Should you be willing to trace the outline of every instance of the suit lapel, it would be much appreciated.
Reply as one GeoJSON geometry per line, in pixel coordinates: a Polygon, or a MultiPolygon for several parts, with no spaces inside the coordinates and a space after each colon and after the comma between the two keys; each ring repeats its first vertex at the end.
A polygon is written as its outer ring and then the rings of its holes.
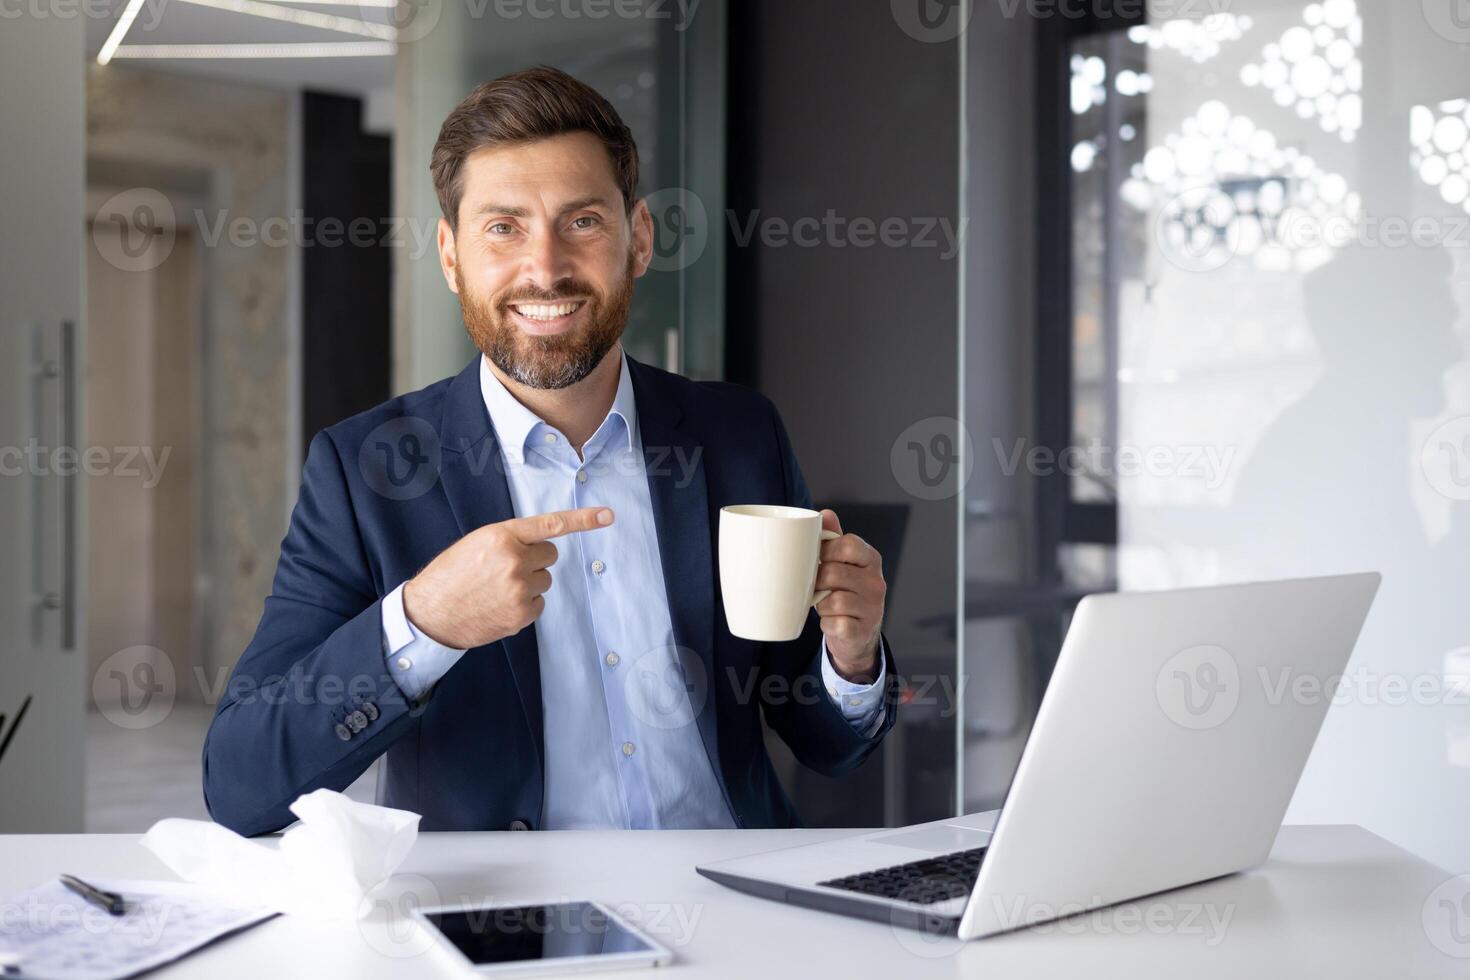
{"type": "Polygon", "coordinates": [[[675,642],[683,659],[693,655],[703,669],[703,702],[694,706],[699,733],[716,776],[728,796],[718,750],[714,663],[714,590],[708,495],[701,443],[695,435],[682,425],[682,412],[673,393],[663,389],[654,373],[629,357],[651,500],[675,642]]]}
{"type": "MultiPolygon", "coordinates": [[[[502,457],[480,390],[478,357],[451,382],[444,409],[441,482],[462,536],[482,526],[515,517],[502,457]]],[[[538,769],[544,776],[544,732],[538,649],[534,624],[501,641],[536,748],[538,769]]]]}

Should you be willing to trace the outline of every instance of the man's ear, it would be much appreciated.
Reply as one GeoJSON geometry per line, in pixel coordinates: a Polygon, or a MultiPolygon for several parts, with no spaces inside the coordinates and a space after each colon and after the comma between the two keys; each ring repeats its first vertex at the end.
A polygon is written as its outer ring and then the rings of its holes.
{"type": "Polygon", "coordinates": [[[438,220],[437,229],[437,245],[441,269],[449,289],[454,293],[458,292],[456,280],[457,254],[454,233],[446,219],[442,217],[438,220]]]}
{"type": "Polygon", "coordinates": [[[652,217],[644,199],[640,199],[636,203],[630,216],[632,231],[633,254],[635,259],[634,268],[634,278],[642,277],[648,269],[652,256],[654,236],[654,230],[652,217]]]}

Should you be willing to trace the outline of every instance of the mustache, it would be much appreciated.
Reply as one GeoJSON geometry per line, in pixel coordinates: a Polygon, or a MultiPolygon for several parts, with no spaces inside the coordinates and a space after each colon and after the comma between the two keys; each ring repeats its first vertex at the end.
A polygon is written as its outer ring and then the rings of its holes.
{"type": "Polygon", "coordinates": [[[581,298],[590,299],[595,301],[601,298],[599,292],[589,284],[576,279],[567,279],[559,282],[549,289],[543,289],[529,285],[520,287],[502,297],[497,305],[502,310],[514,303],[527,302],[552,303],[564,300],[581,298]]]}

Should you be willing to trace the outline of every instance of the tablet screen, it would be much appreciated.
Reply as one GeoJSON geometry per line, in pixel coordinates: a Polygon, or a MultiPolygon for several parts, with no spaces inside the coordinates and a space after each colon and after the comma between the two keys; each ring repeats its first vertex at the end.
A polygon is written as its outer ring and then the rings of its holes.
{"type": "Polygon", "coordinates": [[[621,926],[591,902],[573,902],[553,905],[476,908],[427,913],[423,917],[475,965],[505,963],[621,953],[652,952],[652,948],[637,935],[621,926]]]}

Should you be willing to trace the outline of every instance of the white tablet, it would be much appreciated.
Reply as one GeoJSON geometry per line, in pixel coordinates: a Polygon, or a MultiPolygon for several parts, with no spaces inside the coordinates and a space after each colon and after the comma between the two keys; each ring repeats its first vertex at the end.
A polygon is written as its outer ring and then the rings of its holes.
{"type": "Polygon", "coordinates": [[[584,901],[526,905],[488,905],[421,908],[412,913],[453,957],[480,973],[495,976],[514,976],[660,966],[673,962],[673,952],[653,941],[598,902],[584,901]]]}

